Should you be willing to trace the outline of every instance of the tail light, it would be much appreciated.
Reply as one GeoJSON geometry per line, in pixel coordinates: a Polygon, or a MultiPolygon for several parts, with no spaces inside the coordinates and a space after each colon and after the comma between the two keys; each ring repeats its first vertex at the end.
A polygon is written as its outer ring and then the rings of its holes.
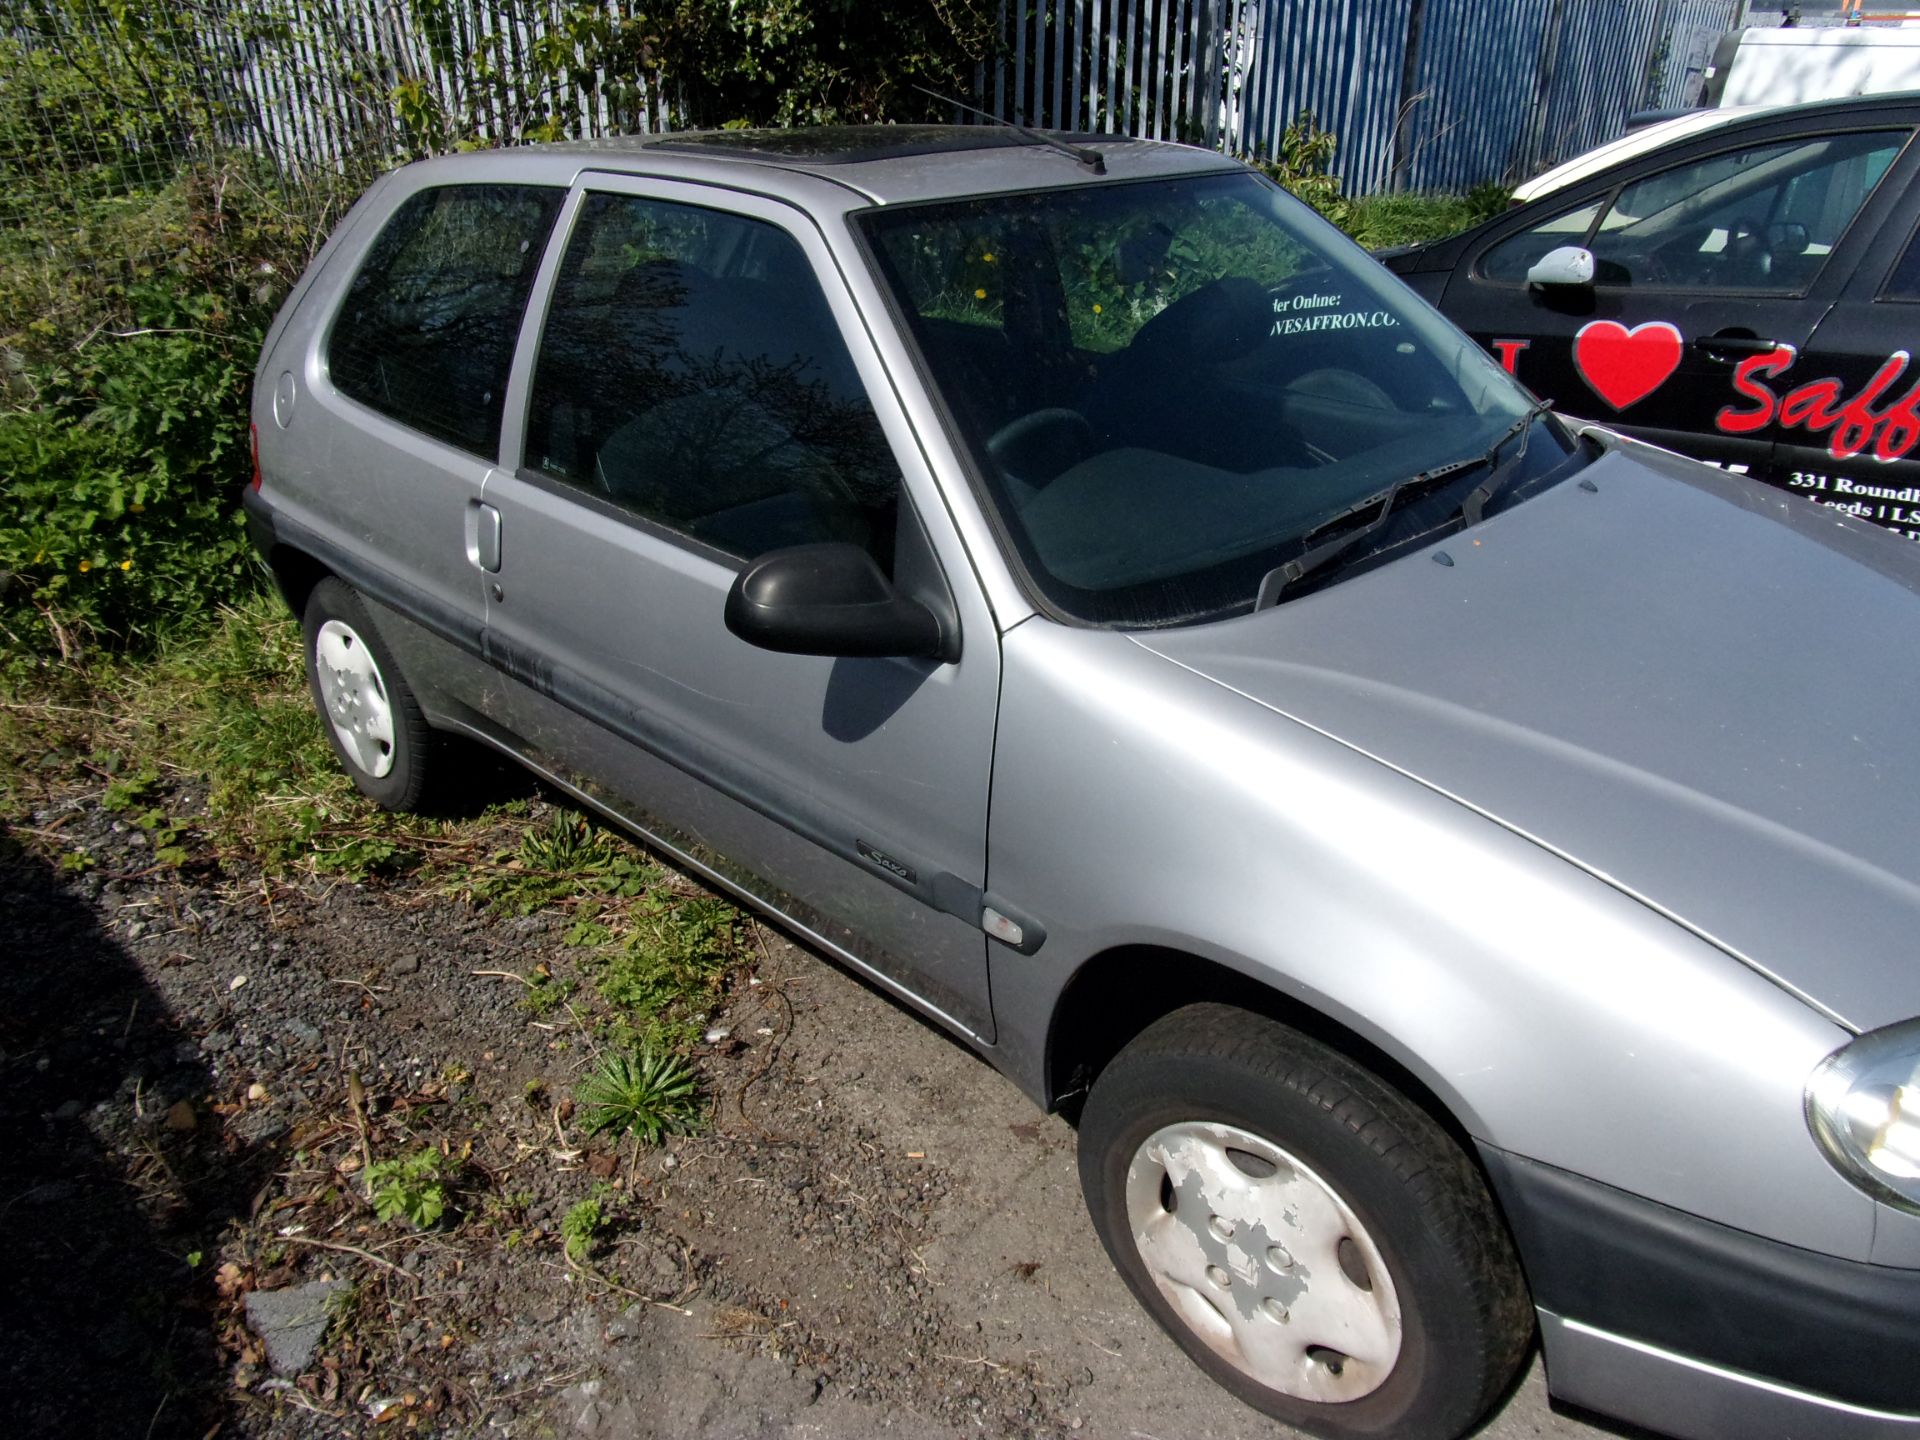
{"type": "Polygon", "coordinates": [[[250,448],[252,463],[252,474],[250,482],[250,489],[256,492],[261,490],[263,482],[259,458],[258,427],[250,424],[250,448]]]}

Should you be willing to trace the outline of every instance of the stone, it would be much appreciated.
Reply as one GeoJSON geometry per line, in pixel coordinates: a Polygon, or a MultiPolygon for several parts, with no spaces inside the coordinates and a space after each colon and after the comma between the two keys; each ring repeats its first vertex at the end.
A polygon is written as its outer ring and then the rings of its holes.
{"type": "Polygon", "coordinates": [[[283,1027],[286,1032],[303,1045],[313,1049],[322,1043],[322,1034],[318,1027],[302,1019],[295,1017],[287,1020],[283,1027]]]}
{"type": "Polygon", "coordinates": [[[573,1433],[594,1440],[615,1440],[640,1432],[642,1416],[631,1397],[603,1397],[601,1382],[590,1380],[569,1387],[560,1393],[558,1407],[561,1414],[569,1419],[573,1433]]]}
{"type": "Polygon", "coordinates": [[[326,1304],[333,1295],[350,1288],[344,1280],[327,1280],[271,1291],[252,1291],[244,1299],[248,1324],[265,1344],[269,1365],[276,1375],[289,1378],[306,1370],[330,1322],[326,1304]]]}
{"type": "Polygon", "coordinates": [[[646,1317],[639,1307],[632,1307],[608,1322],[605,1329],[605,1337],[609,1342],[633,1338],[641,1333],[646,1317]]]}

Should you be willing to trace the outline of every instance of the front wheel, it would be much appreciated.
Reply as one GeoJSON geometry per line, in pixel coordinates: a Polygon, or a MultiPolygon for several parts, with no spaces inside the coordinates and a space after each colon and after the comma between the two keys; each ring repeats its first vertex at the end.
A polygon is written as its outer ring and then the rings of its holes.
{"type": "Polygon", "coordinates": [[[1099,1076],[1081,1118],[1079,1164],[1086,1201],[1105,1248],[1136,1296],[1199,1366],[1238,1397],[1277,1419],[1323,1437],[1450,1440],[1472,1428],[1513,1377],[1532,1336],[1532,1310],[1511,1244],[1476,1167],[1432,1118],[1371,1072],[1297,1031],[1243,1010],[1208,1003],[1179,1010],[1145,1030],[1099,1076]]]}

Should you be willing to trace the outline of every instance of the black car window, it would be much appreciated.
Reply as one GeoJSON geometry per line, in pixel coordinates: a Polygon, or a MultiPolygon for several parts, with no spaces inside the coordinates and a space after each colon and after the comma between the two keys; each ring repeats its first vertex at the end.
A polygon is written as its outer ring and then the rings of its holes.
{"type": "Polygon", "coordinates": [[[336,389],[390,417],[488,459],[497,452],[506,384],[523,312],[546,239],[565,192],[555,187],[472,185],[426,189],[409,198],[388,222],[353,280],[328,342],[327,361],[336,389]]]}
{"type": "Polygon", "coordinates": [[[1920,230],[1916,230],[1888,278],[1880,298],[1903,301],[1920,300],[1920,230]]]}
{"type": "Polygon", "coordinates": [[[812,268],[796,240],[774,225],[734,214],[605,193],[588,197],[568,245],[536,359],[528,421],[527,464],[661,525],[743,559],[787,545],[833,540],[859,543],[889,567],[900,475],[812,268]]]}
{"type": "Polygon", "coordinates": [[[1595,284],[1603,287],[1710,288],[1765,293],[1798,293],[1808,286],[1905,143],[1907,131],[1875,131],[1788,140],[1711,155],[1625,184],[1607,201],[1563,213],[1503,241],[1483,256],[1479,268],[1483,278],[1521,282],[1532,263],[1557,245],[1584,243],[1595,259],[1595,284]],[[1583,216],[1590,228],[1583,238],[1572,233],[1583,216]]]}
{"type": "Polygon", "coordinates": [[[1549,252],[1560,247],[1584,245],[1604,202],[1597,200],[1561,213],[1532,226],[1496,244],[1481,257],[1478,270],[1484,279],[1522,283],[1531,268],[1549,252]]]}

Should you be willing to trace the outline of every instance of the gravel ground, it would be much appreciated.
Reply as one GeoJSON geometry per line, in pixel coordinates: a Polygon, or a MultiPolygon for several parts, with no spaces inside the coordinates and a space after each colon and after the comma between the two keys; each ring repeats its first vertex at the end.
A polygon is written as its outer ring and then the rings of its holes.
{"type": "MultiPolygon", "coordinates": [[[[521,976],[576,967],[556,917],[499,918],[423,886],[267,881],[254,874],[154,866],[141,834],[78,793],[44,805],[0,851],[0,1202],[13,1274],[0,1308],[0,1432],[26,1435],[307,1437],[389,1433],[605,1437],[1069,1435],[1238,1440],[1284,1433],[1216,1390],[1150,1325],[1109,1268],[1080,1206],[1069,1129],[955,1044],[823,961],[762,927],[698,1059],[710,1116],[702,1133],[639,1152],[581,1136],[567,1099],[594,1046],[567,1012],[530,1013],[521,976]],[[374,1217],[357,1176],[368,1162],[432,1146],[445,1156],[453,1215],[428,1232],[374,1217]],[[314,1284],[308,1351],[280,1374],[256,1325],[275,1308],[297,1308],[314,1284]],[[569,1264],[558,1231],[569,1206],[597,1195],[606,1223],[584,1264],[569,1264]],[[93,871],[71,874],[47,858],[79,845],[96,857],[93,871]]],[[[1547,1408],[1537,1365],[1485,1433],[1506,1440],[1601,1433],[1547,1408]]]]}

